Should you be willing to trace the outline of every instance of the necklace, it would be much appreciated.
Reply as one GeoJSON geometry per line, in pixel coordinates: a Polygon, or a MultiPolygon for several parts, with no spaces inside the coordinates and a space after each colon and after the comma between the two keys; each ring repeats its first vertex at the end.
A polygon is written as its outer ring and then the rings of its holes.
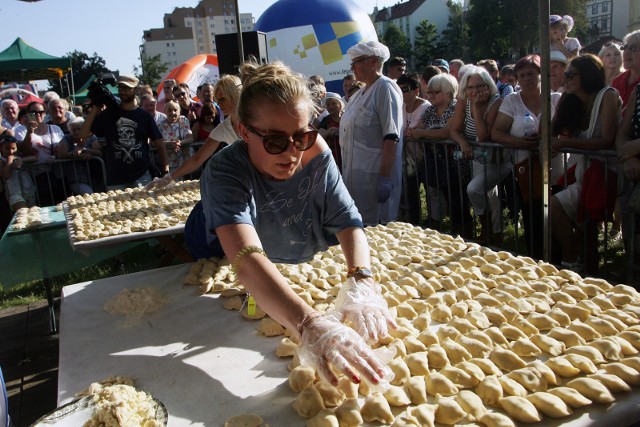
{"type": "Polygon", "coordinates": [[[408,128],[413,121],[414,115],[414,114],[417,108],[416,105],[420,99],[416,98],[415,98],[412,104],[411,110],[410,112],[407,108],[407,117],[406,124],[408,128]]]}

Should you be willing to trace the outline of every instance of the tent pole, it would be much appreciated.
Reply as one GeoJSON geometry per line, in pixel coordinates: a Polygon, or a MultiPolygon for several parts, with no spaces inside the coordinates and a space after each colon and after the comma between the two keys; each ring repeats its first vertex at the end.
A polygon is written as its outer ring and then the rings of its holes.
{"type": "Polygon", "coordinates": [[[551,158],[550,147],[551,104],[550,95],[551,91],[550,86],[550,66],[548,58],[550,58],[549,24],[550,6],[550,0],[539,0],[539,37],[541,48],[541,88],[542,96],[540,125],[541,123],[541,148],[543,171],[543,227],[544,231],[543,244],[543,259],[550,263],[551,249],[551,232],[549,212],[550,195],[549,191],[550,185],[549,163],[551,158]]]}
{"type": "Polygon", "coordinates": [[[75,85],[72,65],[70,69],[71,81],[72,96],[73,102],[74,107],[76,104],[75,85]]]}

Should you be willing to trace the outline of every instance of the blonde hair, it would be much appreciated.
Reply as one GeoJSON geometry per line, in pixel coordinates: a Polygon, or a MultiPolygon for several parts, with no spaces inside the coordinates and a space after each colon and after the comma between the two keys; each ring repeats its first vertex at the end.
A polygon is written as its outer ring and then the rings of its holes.
{"type": "Polygon", "coordinates": [[[177,108],[178,112],[180,112],[181,108],[178,102],[174,100],[169,100],[171,101],[167,101],[164,106],[164,112],[166,113],[168,107],[173,106],[171,107],[177,108]]]}
{"type": "Polygon", "coordinates": [[[254,106],[258,103],[264,101],[280,105],[285,105],[302,102],[311,118],[315,107],[315,106],[307,85],[307,81],[303,75],[294,72],[287,66],[278,60],[274,62],[262,65],[255,63],[245,63],[239,68],[243,87],[238,105],[238,115],[241,122],[250,123],[254,117],[254,106]]]}
{"type": "Polygon", "coordinates": [[[223,96],[227,101],[232,103],[235,106],[236,110],[242,89],[242,84],[241,79],[234,75],[223,75],[217,82],[214,87],[214,98],[217,91],[221,92],[223,96]]]}

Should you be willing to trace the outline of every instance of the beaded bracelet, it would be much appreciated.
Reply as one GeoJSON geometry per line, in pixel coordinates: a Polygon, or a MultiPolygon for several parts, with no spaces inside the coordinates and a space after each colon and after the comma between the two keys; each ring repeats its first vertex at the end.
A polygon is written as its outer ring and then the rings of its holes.
{"type": "Polygon", "coordinates": [[[298,324],[296,328],[299,336],[302,337],[302,333],[304,328],[309,322],[318,317],[322,316],[321,313],[320,313],[316,311],[312,311],[305,316],[302,321],[298,324]]]}
{"type": "Polygon", "coordinates": [[[258,253],[266,257],[267,256],[263,249],[257,246],[251,245],[245,247],[238,252],[232,264],[232,272],[237,276],[240,260],[246,255],[253,253],[258,253]]]}

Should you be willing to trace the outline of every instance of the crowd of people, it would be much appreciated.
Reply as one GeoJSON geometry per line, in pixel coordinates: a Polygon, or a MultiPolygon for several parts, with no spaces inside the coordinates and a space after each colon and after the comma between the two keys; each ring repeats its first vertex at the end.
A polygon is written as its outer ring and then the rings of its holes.
{"type": "Polygon", "coordinates": [[[7,210],[60,201],[52,181],[58,180],[77,194],[93,192],[91,158],[104,160],[107,189],[145,185],[149,191],[201,171],[201,198],[185,224],[185,240],[194,258],[226,255],[247,292],[272,318],[301,336],[303,363],[314,365],[322,377],[335,385],[341,372],[357,383],[363,378],[374,385],[390,380],[391,375],[383,360],[368,347],[396,327],[372,272],[364,226],[390,223],[404,216],[420,224],[421,190],[424,186],[429,226],[439,229],[448,216],[456,234],[490,244],[499,240],[505,226],[504,197],[508,192],[520,212],[530,256],[542,258],[542,188],[540,120],[542,107],[541,71],[546,60],[551,71],[551,108],[550,217],[558,264],[576,270],[597,265],[597,234],[600,223],[611,221],[615,210],[624,223],[634,218],[628,211],[640,206],[640,66],[640,30],[626,35],[623,44],[604,44],[599,55],[581,54],[579,40],[568,37],[574,23],[570,17],[550,16],[551,57],[530,54],[502,67],[492,58],[465,65],[461,60],[436,59],[420,73],[412,72],[406,59],[391,56],[388,47],[376,41],[358,43],[348,50],[352,73],[343,78],[343,95],[327,91],[321,75],[304,77],[280,62],[241,65],[238,76],[224,75],[214,84],[205,83],[195,91],[182,81],[164,80],[160,97],[132,76],[122,75],[117,79],[118,103],[87,102],[73,114],[67,102],[52,92],[41,102],[30,103],[22,113],[13,99],[1,102],[0,170],[7,210]],[[293,292],[273,262],[300,263],[337,242],[341,245],[348,273],[331,314],[319,314],[293,292]],[[597,154],[617,147],[617,158],[604,160],[597,154]],[[57,159],[75,161],[56,172],[51,163],[57,159]],[[28,174],[19,173],[26,163],[33,163],[28,174]],[[587,251],[575,242],[585,239],[587,251]],[[505,192],[510,181],[518,184],[505,192]]]}

